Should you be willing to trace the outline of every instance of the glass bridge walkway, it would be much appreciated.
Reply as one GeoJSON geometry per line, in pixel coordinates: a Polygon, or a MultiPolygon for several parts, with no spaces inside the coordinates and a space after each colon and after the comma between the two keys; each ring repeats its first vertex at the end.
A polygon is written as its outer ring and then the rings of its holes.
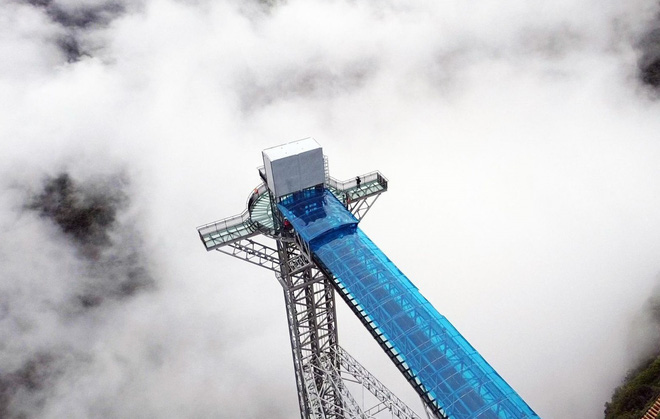
{"type": "Polygon", "coordinates": [[[284,199],[278,206],[300,237],[309,244],[315,262],[332,278],[337,289],[431,409],[439,417],[458,419],[514,419],[538,417],[519,395],[512,389],[462,336],[445,317],[438,313],[409,280],[357,226],[358,221],[329,190],[318,188],[298,192],[284,199]]]}

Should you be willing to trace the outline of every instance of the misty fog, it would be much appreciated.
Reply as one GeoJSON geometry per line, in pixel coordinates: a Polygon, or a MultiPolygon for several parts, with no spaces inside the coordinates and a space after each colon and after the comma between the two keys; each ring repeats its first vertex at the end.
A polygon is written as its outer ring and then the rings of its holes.
{"type": "MultiPolygon", "coordinates": [[[[154,0],[0,0],[0,189],[0,418],[293,418],[299,415],[282,290],[270,272],[214,252],[206,253],[194,227],[243,211],[248,194],[260,181],[256,170],[264,148],[313,135],[324,148],[332,176],[343,180],[378,168],[389,180],[389,188],[360,226],[513,387],[544,418],[597,418],[628,369],[658,349],[657,288],[660,276],[660,89],[660,6],[655,0],[510,2],[319,0],[260,1],[154,0]]],[[[410,404],[420,403],[356,319],[342,306],[339,313],[340,344],[410,404]]]]}

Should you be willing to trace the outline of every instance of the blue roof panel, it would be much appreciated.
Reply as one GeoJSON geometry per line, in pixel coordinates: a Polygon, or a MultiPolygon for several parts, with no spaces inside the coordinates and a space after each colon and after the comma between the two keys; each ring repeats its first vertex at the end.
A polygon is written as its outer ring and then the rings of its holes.
{"type": "Polygon", "coordinates": [[[278,206],[301,237],[308,242],[314,255],[332,274],[336,285],[346,291],[372,322],[379,333],[383,335],[418,379],[431,400],[436,400],[440,408],[453,419],[479,418],[484,419],[514,419],[538,417],[519,395],[508,385],[443,315],[432,306],[409,280],[357,226],[357,221],[336,198],[327,192],[317,190],[289,198],[278,206]]]}
{"type": "Polygon", "coordinates": [[[347,228],[352,231],[357,225],[358,221],[330,191],[319,188],[314,188],[295,193],[284,199],[278,206],[284,217],[290,221],[294,228],[303,239],[310,244],[327,233],[347,228]]]}

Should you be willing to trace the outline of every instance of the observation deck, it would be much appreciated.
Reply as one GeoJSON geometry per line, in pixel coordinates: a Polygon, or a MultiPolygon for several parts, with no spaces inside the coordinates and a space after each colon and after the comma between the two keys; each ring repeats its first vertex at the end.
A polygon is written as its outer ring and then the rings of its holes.
{"type": "MultiPolygon", "coordinates": [[[[261,234],[271,237],[277,237],[280,232],[276,227],[273,214],[273,201],[268,187],[265,182],[265,172],[260,167],[258,172],[264,181],[251,192],[247,200],[247,209],[240,214],[216,221],[197,227],[200,238],[208,251],[245,239],[261,234]]],[[[323,186],[334,195],[346,208],[359,202],[378,195],[388,190],[388,181],[378,170],[344,181],[339,181],[327,175],[323,186]]],[[[286,199],[287,195],[278,200],[286,199]]]]}
{"type": "Polygon", "coordinates": [[[273,271],[283,287],[301,416],[305,419],[334,418],[376,418],[376,414],[386,409],[400,419],[420,419],[417,415],[382,386],[368,388],[379,402],[366,410],[358,404],[344,382],[374,383],[368,374],[352,365],[347,367],[338,343],[335,294],[343,299],[422,399],[428,417],[440,419],[538,419],[538,415],[467,341],[445,316],[441,315],[411,282],[359,227],[359,223],[380,195],[388,189],[388,180],[377,170],[342,182],[330,177],[327,161],[319,144],[312,137],[262,150],[264,166],[258,170],[262,181],[247,197],[246,209],[240,214],[198,227],[198,232],[207,251],[215,250],[273,271]],[[264,238],[274,239],[274,245],[264,238]]]}

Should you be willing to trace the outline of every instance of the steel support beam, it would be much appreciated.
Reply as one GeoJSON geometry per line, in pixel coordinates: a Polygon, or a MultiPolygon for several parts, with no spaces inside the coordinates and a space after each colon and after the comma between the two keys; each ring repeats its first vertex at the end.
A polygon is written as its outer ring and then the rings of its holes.
{"type": "Polygon", "coordinates": [[[277,250],[258,242],[248,238],[235,242],[231,243],[223,247],[216,249],[220,252],[276,272],[280,272],[280,263],[277,250]]]}
{"type": "Polygon", "coordinates": [[[343,400],[336,387],[324,385],[329,381],[336,382],[341,377],[327,377],[327,372],[321,365],[321,359],[335,364],[338,372],[339,363],[336,356],[338,344],[335,298],[331,283],[325,275],[311,263],[301,269],[291,261],[310,259],[292,237],[277,241],[280,264],[279,280],[283,287],[289,325],[289,330],[302,419],[320,418],[333,419],[343,419],[343,400]]]}
{"type": "MultiPolygon", "coordinates": [[[[250,228],[243,233],[223,232],[219,226],[234,226],[224,220],[197,228],[208,251],[205,233],[208,229],[213,234],[234,234],[230,240],[213,248],[220,252],[274,272],[283,289],[301,415],[301,419],[376,419],[384,411],[390,412],[392,418],[409,419],[420,419],[417,415],[338,345],[335,290],[331,279],[315,263],[307,244],[293,231],[286,231],[275,202],[270,198],[268,218],[272,213],[273,226],[271,231],[261,231],[275,241],[274,246],[265,244],[255,239],[257,232],[250,228]],[[346,383],[358,384],[375,396],[377,403],[367,409],[361,408],[346,383]]],[[[387,191],[387,180],[377,172],[362,177],[364,184],[332,181],[335,189],[351,213],[359,220],[365,216],[382,192],[387,191]]],[[[240,214],[240,221],[244,221],[245,214],[240,214]]],[[[330,180],[326,164],[326,178],[330,180]]],[[[238,217],[230,217],[233,222],[238,217]]]]}

